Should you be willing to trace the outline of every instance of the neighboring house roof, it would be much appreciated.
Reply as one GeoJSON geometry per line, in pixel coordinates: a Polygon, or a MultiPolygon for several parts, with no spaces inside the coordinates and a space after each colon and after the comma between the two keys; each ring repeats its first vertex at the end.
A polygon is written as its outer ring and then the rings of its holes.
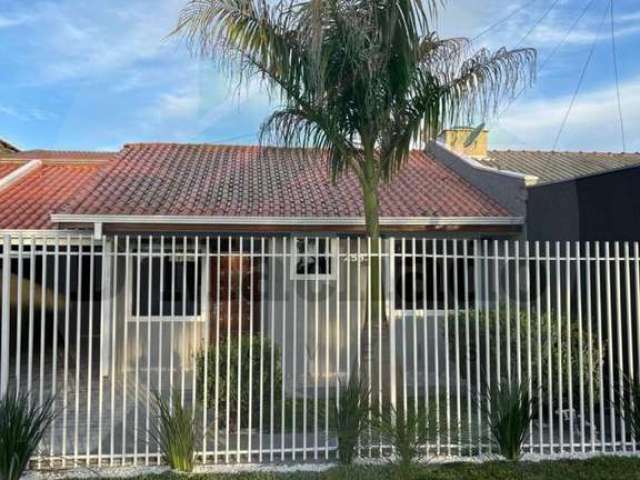
{"type": "Polygon", "coordinates": [[[640,153],[573,152],[537,151],[489,150],[486,158],[476,159],[488,166],[501,170],[517,172],[538,177],[540,183],[560,181],[587,175],[595,174],[640,164],[640,153]]]}
{"type": "Polygon", "coordinates": [[[94,156],[83,155],[81,161],[75,152],[50,152],[32,158],[27,156],[22,160],[18,160],[25,151],[18,155],[0,155],[0,179],[27,165],[33,160],[42,160],[34,163],[38,165],[0,191],[0,229],[13,230],[37,230],[55,228],[50,219],[50,215],[71,199],[98,171],[108,156],[101,154],[94,156]]]}
{"type": "Polygon", "coordinates": [[[0,154],[1,160],[10,161],[47,160],[53,162],[71,163],[98,160],[107,160],[117,154],[117,152],[91,151],[35,150],[27,150],[18,152],[4,153],[0,154]]]}
{"type": "Polygon", "coordinates": [[[0,153],[7,152],[18,152],[19,150],[18,148],[8,142],[4,141],[5,140],[0,139],[0,153]]]}
{"type": "MultiPolygon", "coordinates": [[[[311,150],[236,146],[152,143],[154,144],[129,144],[90,181],[83,185],[80,193],[60,212],[68,214],[109,215],[219,217],[276,217],[283,218],[302,217],[319,218],[362,217],[361,195],[357,179],[352,175],[341,176],[333,185],[323,153],[311,150]]],[[[381,217],[507,217],[511,214],[495,201],[441,163],[421,151],[412,151],[407,164],[389,185],[383,186],[380,191],[381,217]]]]}

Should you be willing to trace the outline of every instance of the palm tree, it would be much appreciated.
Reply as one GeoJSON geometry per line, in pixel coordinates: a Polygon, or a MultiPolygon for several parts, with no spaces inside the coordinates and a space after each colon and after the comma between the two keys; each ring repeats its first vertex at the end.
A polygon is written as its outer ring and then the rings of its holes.
{"type": "MultiPolygon", "coordinates": [[[[256,79],[263,80],[282,103],[260,127],[260,142],[315,149],[324,152],[333,181],[343,173],[355,174],[361,187],[366,230],[371,239],[369,318],[385,318],[380,256],[379,187],[390,181],[408,159],[412,146],[425,146],[446,124],[469,123],[494,113],[502,102],[511,98],[535,78],[536,53],[533,49],[499,50],[493,54],[485,49],[473,52],[469,41],[463,38],[441,39],[429,26],[443,0],[190,0],[182,10],[174,33],[183,36],[191,50],[202,57],[215,59],[239,78],[239,84],[256,79]]],[[[363,354],[368,355],[374,345],[365,345],[363,354]]],[[[386,349],[389,342],[377,339],[386,349]]]]}
{"type": "Polygon", "coordinates": [[[355,174],[361,187],[367,232],[375,244],[380,232],[378,190],[382,183],[390,181],[407,160],[412,146],[420,146],[433,139],[444,125],[460,122],[467,123],[495,112],[498,106],[534,79],[536,53],[533,49],[499,50],[493,53],[483,49],[472,53],[469,41],[463,38],[441,39],[429,26],[443,0],[190,0],[181,12],[175,32],[183,36],[192,50],[203,57],[216,59],[239,75],[240,81],[261,78],[280,97],[281,105],[261,126],[259,141],[318,149],[325,152],[333,180],[345,171],[355,174]]]}

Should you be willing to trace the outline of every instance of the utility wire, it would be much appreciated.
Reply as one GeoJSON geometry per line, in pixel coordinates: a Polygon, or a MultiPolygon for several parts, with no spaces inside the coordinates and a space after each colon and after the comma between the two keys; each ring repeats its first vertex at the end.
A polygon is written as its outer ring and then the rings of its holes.
{"type": "Polygon", "coordinates": [[[617,54],[615,35],[614,5],[613,0],[612,0],[610,0],[610,27],[611,35],[612,57],[615,79],[618,111],[622,146],[622,152],[626,152],[626,147],[624,123],[622,109],[618,67],[617,54]]]}
{"type": "Polygon", "coordinates": [[[561,136],[574,105],[580,90],[587,71],[592,59],[598,39],[598,37],[601,31],[609,9],[608,6],[603,15],[598,29],[594,37],[590,50],[583,67],[575,90],[574,92],[568,108],[564,116],[553,144],[552,151],[555,151],[561,136]]]}
{"type": "Polygon", "coordinates": [[[472,38],[470,42],[473,42],[491,31],[498,26],[506,22],[525,9],[529,7],[534,4],[538,0],[532,0],[527,3],[522,5],[518,8],[515,9],[510,13],[496,22],[486,28],[472,38]]]}
{"type": "Polygon", "coordinates": [[[540,24],[549,14],[553,10],[560,0],[554,0],[553,2],[538,19],[530,28],[520,40],[516,45],[515,50],[521,47],[529,36],[540,24]]]}
{"type": "MultiPolygon", "coordinates": [[[[574,21],[566,32],[562,39],[542,61],[538,69],[538,74],[544,71],[550,62],[564,45],[579,23],[597,0],[589,0],[582,10],[579,16],[574,21]]],[[[497,116],[497,122],[500,123],[500,118],[506,114],[509,109],[526,90],[528,88],[524,85],[513,98],[509,100],[509,101],[502,111],[499,112],[497,116]]]]}

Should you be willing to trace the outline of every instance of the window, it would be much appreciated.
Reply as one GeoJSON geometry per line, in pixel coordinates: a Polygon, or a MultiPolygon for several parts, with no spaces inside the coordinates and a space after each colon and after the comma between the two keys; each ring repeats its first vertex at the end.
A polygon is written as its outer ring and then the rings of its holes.
{"type": "Polygon", "coordinates": [[[413,241],[409,239],[405,241],[403,256],[402,241],[398,241],[395,246],[394,279],[394,309],[399,310],[443,310],[446,306],[450,309],[454,308],[456,291],[459,306],[463,307],[466,294],[470,303],[474,301],[475,296],[474,287],[474,263],[472,259],[467,259],[467,280],[465,288],[465,262],[462,256],[462,245],[458,244],[458,258],[453,257],[453,242],[449,241],[447,247],[447,256],[444,257],[443,241],[437,241],[434,255],[433,240],[428,240],[423,244],[422,240],[413,241]],[[445,305],[445,291],[448,299],[445,305]]]}
{"type": "Polygon", "coordinates": [[[298,279],[333,278],[334,274],[334,254],[337,250],[336,239],[326,238],[294,238],[292,242],[292,279],[298,279]]]}
{"type": "Polygon", "coordinates": [[[139,297],[140,301],[138,305],[138,282],[137,261],[133,264],[131,281],[132,299],[132,307],[131,312],[133,316],[176,317],[186,316],[191,317],[201,315],[202,291],[202,262],[198,262],[197,269],[195,261],[191,258],[185,259],[178,256],[174,259],[168,257],[164,258],[141,259],[140,264],[139,297]]]}

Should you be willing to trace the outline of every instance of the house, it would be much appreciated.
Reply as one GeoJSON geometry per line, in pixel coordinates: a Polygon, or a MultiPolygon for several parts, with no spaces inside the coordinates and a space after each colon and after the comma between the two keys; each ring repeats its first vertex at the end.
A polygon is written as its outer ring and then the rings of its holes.
{"type": "Polygon", "coordinates": [[[487,149],[488,132],[484,131],[469,146],[464,143],[471,133],[470,129],[458,129],[443,134],[443,141],[448,142],[454,150],[483,166],[503,172],[516,172],[524,176],[527,188],[526,215],[526,238],[533,241],[636,241],[640,236],[640,191],[637,187],[640,173],[640,153],[578,152],[494,150],[487,149]]]}
{"type": "MultiPolygon", "coordinates": [[[[71,300],[79,298],[82,316],[89,316],[88,308],[93,308],[94,332],[101,342],[105,372],[112,366],[111,329],[121,333],[134,323],[156,328],[159,322],[170,320],[181,325],[182,344],[179,348],[166,337],[160,352],[173,350],[176,364],[191,357],[200,343],[214,293],[222,312],[222,324],[235,330],[249,327],[241,318],[243,312],[259,316],[261,305],[250,292],[240,295],[252,281],[256,299],[270,285],[276,285],[285,298],[276,298],[274,289],[264,301],[276,305],[267,315],[269,325],[291,308],[300,316],[323,300],[321,319],[328,321],[324,306],[343,302],[344,315],[356,318],[365,314],[347,297],[366,294],[366,264],[358,255],[371,249],[365,238],[360,192],[355,176],[345,175],[332,184],[321,152],[240,146],[151,143],[125,145],[120,152],[70,152],[36,151],[13,152],[0,157],[0,233],[13,233],[14,245],[22,233],[26,252],[33,238],[49,251],[68,251],[72,246],[88,253],[91,243],[102,253],[94,268],[102,275],[102,296],[108,289],[111,299],[100,313],[98,297],[92,302],[73,274],[65,283],[65,269],[89,271],[89,254],[81,262],[52,254],[45,265],[35,264],[35,276],[49,271],[44,298],[50,304],[65,293],[71,300]],[[353,266],[337,265],[337,251],[356,255],[353,266]],[[338,301],[337,283],[350,284],[354,290],[338,301]],[[294,302],[294,290],[315,300],[294,302]],[[99,328],[100,315],[117,320],[99,328]],[[215,254],[202,264],[205,251],[215,254]]],[[[476,168],[437,145],[431,152],[413,151],[402,172],[388,185],[381,187],[381,227],[385,238],[396,237],[389,248],[417,252],[448,247],[423,238],[512,239],[521,237],[524,209],[522,177],[476,168]]],[[[422,293],[421,267],[417,281],[405,272],[409,268],[400,257],[384,271],[397,268],[398,282],[414,282],[420,300],[412,296],[412,288],[397,289],[392,308],[401,314],[423,308],[422,301],[442,302],[446,288],[442,273],[435,293],[441,300],[432,299],[433,289],[422,293]]],[[[116,353],[118,368],[135,359],[140,346],[129,336],[130,345],[116,353]]],[[[450,261],[441,269],[463,269],[462,263],[450,261]]],[[[21,275],[24,283],[30,268],[24,264],[21,275]]],[[[71,318],[78,312],[71,306],[71,318]]]]}

